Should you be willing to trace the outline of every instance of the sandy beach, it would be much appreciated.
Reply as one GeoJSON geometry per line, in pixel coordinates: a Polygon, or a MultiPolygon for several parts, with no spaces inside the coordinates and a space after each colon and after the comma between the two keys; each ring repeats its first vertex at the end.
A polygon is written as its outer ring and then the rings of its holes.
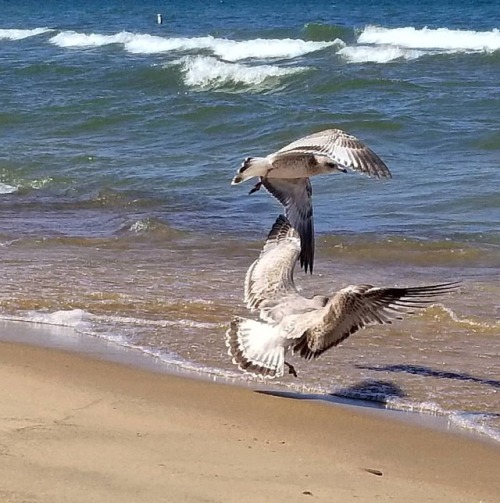
{"type": "Polygon", "coordinates": [[[375,501],[496,502],[500,494],[500,448],[494,444],[463,435],[420,426],[361,408],[274,396],[239,387],[162,374],[65,351],[3,341],[0,345],[0,372],[2,412],[0,419],[0,501],[5,502],[240,502],[375,501]]]}

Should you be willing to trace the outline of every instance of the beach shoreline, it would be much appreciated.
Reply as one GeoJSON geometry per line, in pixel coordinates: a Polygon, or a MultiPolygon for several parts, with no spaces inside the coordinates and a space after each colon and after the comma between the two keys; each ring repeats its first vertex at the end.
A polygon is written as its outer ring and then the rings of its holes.
{"type": "Polygon", "coordinates": [[[324,405],[347,407],[360,410],[364,413],[410,423],[420,427],[430,428],[438,432],[449,432],[492,444],[500,447],[496,440],[475,430],[471,430],[452,423],[447,416],[415,410],[405,410],[392,408],[383,402],[359,399],[341,395],[312,393],[308,391],[292,391],[278,387],[271,379],[252,379],[244,380],[223,375],[210,374],[204,369],[199,370],[167,361],[153,354],[146,353],[142,349],[118,344],[109,340],[81,333],[70,326],[61,326],[25,321],[0,319],[0,343],[14,343],[72,353],[84,357],[127,366],[149,372],[170,375],[187,379],[198,380],[231,386],[235,386],[259,393],[306,401],[318,401],[324,405]]]}
{"type": "MultiPolygon", "coordinates": [[[[2,326],[0,378],[2,393],[0,492],[3,501],[187,501],[305,501],[308,497],[320,501],[494,501],[500,493],[500,479],[495,468],[500,463],[500,448],[494,443],[413,423],[357,407],[327,404],[317,400],[296,400],[273,393],[154,371],[126,362],[109,361],[96,354],[85,353],[68,348],[42,347],[26,341],[31,328],[11,322],[2,326]],[[11,327],[10,342],[5,342],[7,325],[11,327]],[[25,340],[11,341],[23,332],[25,340]]],[[[55,334],[54,340],[61,340],[53,326],[42,328],[55,334]]]]}

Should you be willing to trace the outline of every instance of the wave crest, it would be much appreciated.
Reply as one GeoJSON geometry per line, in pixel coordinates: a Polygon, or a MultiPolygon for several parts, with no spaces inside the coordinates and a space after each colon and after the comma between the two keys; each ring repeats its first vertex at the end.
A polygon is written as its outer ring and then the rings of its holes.
{"type": "Polygon", "coordinates": [[[34,29],[0,29],[0,40],[4,39],[9,40],[20,40],[52,31],[54,30],[47,28],[36,28],[34,29]]]}
{"type": "Polygon", "coordinates": [[[349,62],[354,63],[363,63],[367,62],[380,63],[387,63],[399,59],[404,59],[409,60],[416,59],[425,54],[423,51],[405,49],[397,47],[384,47],[362,46],[350,46],[339,49],[338,53],[349,62]]]}
{"type": "Polygon", "coordinates": [[[7,184],[0,182],[0,194],[10,194],[16,192],[18,189],[19,188],[8,184],[7,184]]]}
{"type": "Polygon", "coordinates": [[[219,60],[213,57],[203,56],[188,56],[176,62],[181,65],[181,70],[184,82],[187,86],[205,89],[209,88],[213,89],[237,86],[255,87],[261,90],[275,88],[282,78],[291,75],[303,72],[308,70],[308,68],[302,67],[289,67],[285,68],[273,65],[265,65],[251,66],[238,63],[230,63],[219,60]]]}
{"type": "Polygon", "coordinates": [[[500,49],[500,32],[497,28],[491,31],[482,32],[467,30],[454,30],[446,28],[431,29],[426,27],[420,29],[413,27],[391,28],[386,28],[375,26],[367,26],[358,37],[358,43],[365,44],[381,44],[402,47],[412,49],[442,50],[454,52],[469,51],[488,52],[492,52],[500,49]]]}
{"type": "Polygon", "coordinates": [[[217,38],[211,36],[188,38],[166,38],[148,35],[137,35],[125,44],[125,49],[132,53],[142,53],[146,54],[177,51],[196,50],[210,50],[215,55],[227,61],[235,61],[247,59],[291,59],[335,45],[342,44],[342,40],[337,40],[329,42],[316,42],[297,39],[256,39],[245,41],[239,41],[217,38]]]}
{"type": "Polygon", "coordinates": [[[127,52],[138,54],[147,54],[166,53],[178,51],[209,50],[215,55],[227,61],[236,61],[246,59],[291,59],[335,45],[344,45],[340,38],[332,41],[307,41],[299,39],[257,39],[238,41],[210,36],[194,37],[174,37],[168,38],[146,34],[136,34],[124,31],[113,35],[103,35],[94,33],[88,34],[71,31],[63,31],[51,38],[50,42],[60,47],[66,48],[73,47],[98,47],[111,44],[122,44],[127,52]]]}
{"type": "Polygon", "coordinates": [[[98,47],[111,44],[125,44],[131,41],[135,36],[134,34],[123,31],[114,35],[88,34],[80,33],[73,31],[65,31],[59,33],[50,39],[51,43],[63,48],[76,47],[98,47]]]}

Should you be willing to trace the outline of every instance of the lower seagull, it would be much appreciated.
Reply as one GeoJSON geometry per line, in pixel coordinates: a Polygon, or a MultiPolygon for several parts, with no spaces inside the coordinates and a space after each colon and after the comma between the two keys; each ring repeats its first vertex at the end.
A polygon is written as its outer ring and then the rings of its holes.
{"type": "Polygon", "coordinates": [[[304,297],[296,289],[293,278],[294,268],[301,250],[300,236],[284,216],[280,215],[271,230],[259,258],[248,269],[245,280],[245,303],[251,311],[259,311],[261,321],[237,317],[231,323],[225,339],[229,354],[241,370],[268,378],[282,377],[286,367],[290,373],[297,377],[296,369],[284,359],[289,350],[307,360],[318,357],[330,348],[336,346],[360,329],[373,324],[388,324],[406,314],[412,314],[414,309],[426,308],[441,295],[453,291],[459,286],[459,282],[453,282],[413,287],[376,287],[368,284],[347,286],[331,296],[317,295],[311,298],[304,297]]]}

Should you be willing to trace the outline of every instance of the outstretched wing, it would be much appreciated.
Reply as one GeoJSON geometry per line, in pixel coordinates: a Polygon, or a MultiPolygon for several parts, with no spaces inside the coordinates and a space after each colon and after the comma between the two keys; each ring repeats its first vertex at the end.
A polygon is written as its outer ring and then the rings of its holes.
{"type": "Polygon", "coordinates": [[[313,272],[314,252],[314,229],[312,199],[312,188],[309,178],[295,178],[291,179],[271,178],[265,178],[261,181],[268,192],[272,195],[284,206],[286,215],[292,227],[296,229],[300,237],[300,246],[301,248],[299,257],[301,266],[307,271],[313,272]]]}
{"type": "Polygon", "coordinates": [[[249,309],[256,310],[275,305],[287,297],[292,296],[300,297],[294,284],[293,275],[294,268],[300,253],[300,239],[297,232],[282,214],[277,219],[270,232],[259,258],[251,265],[247,272],[245,280],[245,301],[249,309]]]}
{"type": "Polygon", "coordinates": [[[393,319],[401,319],[402,315],[412,313],[414,309],[426,308],[441,295],[452,291],[458,287],[459,283],[444,283],[440,284],[417,287],[397,288],[377,288],[370,285],[351,285],[341,290],[334,295],[327,306],[316,317],[315,324],[310,324],[293,348],[294,352],[307,359],[316,358],[328,349],[340,343],[358,330],[366,326],[378,323],[383,324],[391,323],[393,319]]]}
{"type": "Polygon", "coordinates": [[[391,174],[387,166],[378,155],[357,138],[339,129],[330,129],[318,132],[297,140],[279,150],[276,154],[293,152],[302,153],[309,153],[326,156],[344,168],[363,173],[369,176],[379,178],[391,178],[391,174]]]}

